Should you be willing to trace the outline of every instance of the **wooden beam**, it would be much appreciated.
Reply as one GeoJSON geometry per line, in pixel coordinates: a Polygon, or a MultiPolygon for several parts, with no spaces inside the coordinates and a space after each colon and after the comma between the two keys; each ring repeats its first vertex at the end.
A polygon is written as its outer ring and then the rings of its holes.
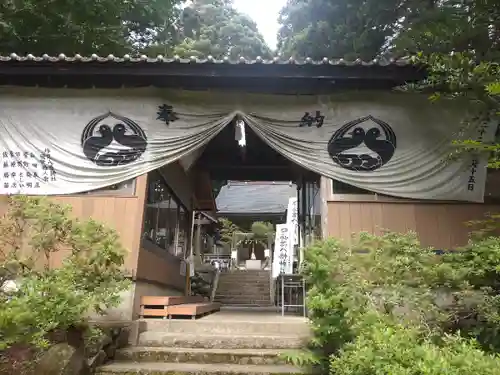
{"type": "Polygon", "coordinates": [[[383,66],[379,65],[365,66],[361,65],[299,64],[211,64],[189,63],[132,63],[122,62],[118,63],[88,62],[83,63],[73,62],[26,62],[0,62],[0,74],[12,75],[69,76],[86,76],[159,77],[207,77],[218,78],[222,77],[241,78],[298,78],[312,80],[351,80],[368,79],[372,81],[383,80],[408,81],[421,80],[425,73],[422,69],[412,65],[399,66],[395,65],[383,66]]]}

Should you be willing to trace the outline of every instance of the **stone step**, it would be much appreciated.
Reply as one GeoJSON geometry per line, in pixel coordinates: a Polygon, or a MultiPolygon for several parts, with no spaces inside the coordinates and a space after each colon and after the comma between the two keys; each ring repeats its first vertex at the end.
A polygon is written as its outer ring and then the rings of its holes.
{"type": "Polygon", "coordinates": [[[267,296],[269,299],[270,293],[269,291],[255,292],[243,292],[235,290],[217,290],[217,291],[216,295],[220,295],[234,297],[245,296],[252,297],[256,297],[267,296]]]}
{"type": "Polygon", "coordinates": [[[223,291],[225,292],[218,293],[217,292],[216,297],[239,298],[248,299],[270,299],[270,293],[247,294],[242,294],[230,293],[223,291]]]}
{"type": "Polygon", "coordinates": [[[243,283],[235,281],[236,282],[230,281],[226,281],[221,282],[218,283],[219,286],[230,287],[241,286],[247,288],[253,288],[257,289],[268,288],[270,287],[270,283],[262,282],[243,283]]]}
{"type": "Polygon", "coordinates": [[[255,278],[255,279],[259,278],[263,278],[270,279],[270,274],[268,273],[249,273],[243,272],[241,273],[222,273],[221,272],[220,277],[227,278],[255,278]]]}
{"type": "Polygon", "coordinates": [[[252,277],[248,277],[244,278],[240,277],[219,277],[219,280],[226,281],[231,281],[237,283],[248,283],[246,284],[253,283],[266,283],[270,284],[272,282],[266,277],[260,278],[252,277]]]}
{"type": "Polygon", "coordinates": [[[286,365],[249,365],[227,364],[203,364],[146,362],[142,363],[122,362],[117,362],[98,368],[97,375],[110,375],[117,374],[130,375],[134,374],[149,375],[207,375],[211,374],[222,375],[287,375],[292,374],[296,375],[305,374],[305,372],[295,367],[286,365]]]}
{"type": "Polygon", "coordinates": [[[268,293],[272,286],[268,285],[245,285],[230,283],[226,284],[220,284],[217,286],[217,290],[223,290],[238,291],[241,293],[248,293],[253,291],[256,292],[262,292],[267,291],[268,293]]]}
{"type": "Polygon", "coordinates": [[[221,275],[226,276],[246,276],[244,275],[251,276],[264,276],[262,275],[270,276],[270,271],[268,270],[232,270],[234,271],[225,272],[221,272],[221,275]]]}
{"type": "Polygon", "coordinates": [[[248,287],[253,286],[263,286],[272,284],[268,281],[264,280],[251,280],[245,281],[237,280],[223,279],[218,282],[224,285],[244,285],[248,287]]]}
{"type": "Polygon", "coordinates": [[[236,307],[237,306],[250,308],[251,307],[257,308],[258,307],[272,307],[275,305],[273,305],[269,302],[261,302],[241,301],[242,302],[234,301],[229,301],[225,302],[223,301],[219,301],[222,307],[223,306],[232,306],[236,307]]]}
{"type": "Polygon", "coordinates": [[[224,313],[243,313],[247,312],[270,313],[274,314],[281,315],[281,308],[273,305],[274,306],[264,307],[253,307],[237,306],[225,305],[221,305],[221,312],[224,313]]]}
{"type": "Polygon", "coordinates": [[[219,277],[222,279],[237,279],[241,280],[246,279],[253,279],[255,280],[260,279],[265,280],[269,280],[271,279],[269,274],[261,274],[241,273],[221,273],[219,277]]]}
{"type": "Polygon", "coordinates": [[[269,290],[265,291],[249,291],[249,292],[238,290],[233,290],[223,289],[221,290],[217,289],[216,294],[217,295],[222,295],[233,296],[237,297],[238,296],[250,296],[248,297],[256,296],[260,297],[261,296],[270,296],[270,292],[269,290]]]}
{"type": "Polygon", "coordinates": [[[218,294],[214,297],[217,299],[229,299],[250,300],[265,300],[270,301],[271,299],[269,295],[270,294],[254,295],[249,296],[245,295],[236,295],[222,294],[218,294]]]}
{"type": "Polygon", "coordinates": [[[217,291],[216,296],[222,296],[230,298],[245,298],[249,299],[254,298],[260,299],[265,298],[270,299],[270,294],[268,290],[268,292],[256,293],[240,293],[229,291],[217,291]]]}
{"type": "Polygon", "coordinates": [[[256,284],[269,284],[272,282],[266,278],[259,279],[255,278],[242,279],[240,278],[219,278],[219,282],[228,282],[242,284],[249,284],[247,285],[256,284]]]}
{"type": "Polygon", "coordinates": [[[270,300],[260,300],[238,299],[230,299],[216,298],[215,300],[222,305],[246,305],[265,306],[269,306],[272,304],[270,300]]]}
{"type": "Polygon", "coordinates": [[[145,331],[139,336],[138,345],[141,346],[164,347],[207,348],[230,349],[278,349],[301,348],[308,343],[308,336],[289,335],[291,336],[279,335],[260,335],[250,336],[246,334],[238,334],[240,335],[230,334],[225,335],[219,334],[185,334],[179,335],[179,333],[145,331]]]}
{"type": "Polygon", "coordinates": [[[232,278],[241,279],[246,278],[251,279],[249,278],[256,279],[271,279],[270,274],[266,272],[267,273],[254,273],[242,272],[240,273],[222,273],[220,274],[220,278],[232,278]]]}
{"type": "Polygon", "coordinates": [[[250,321],[245,317],[241,317],[236,320],[228,319],[218,321],[205,319],[195,320],[167,320],[147,319],[141,320],[145,325],[146,331],[185,334],[243,335],[283,335],[288,336],[292,335],[307,336],[310,332],[310,326],[305,319],[299,318],[291,317],[285,322],[281,321],[277,321],[275,317],[267,318],[263,317],[257,321],[250,321]]]}
{"type": "Polygon", "coordinates": [[[222,293],[222,292],[226,293],[237,294],[242,294],[246,295],[253,294],[266,294],[264,293],[270,294],[270,288],[255,289],[251,288],[244,288],[246,287],[237,288],[231,287],[233,288],[226,287],[222,287],[224,288],[217,288],[217,293],[222,293]]]}
{"type": "Polygon", "coordinates": [[[221,303],[221,310],[224,309],[253,309],[251,310],[259,309],[263,309],[266,311],[276,311],[277,307],[273,304],[259,305],[254,304],[250,304],[247,302],[243,303],[239,303],[235,304],[229,303],[221,303]]]}
{"type": "Polygon", "coordinates": [[[259,278],[263,278],[270,279],[270,274],[266,272],[267,273],[256,273],[242,272],[240,273],[221,273],[220,276],[222,278],[255,278],[255,279],[259,278]]]}
{"type": "Polygon", "coordinates": [[[115,356],[115,361],[142,362],[163,362],[186,363],[220,364],[227,363],[245,365],[279,365],[286,364],[284,359],[280,355],[281,350],[271,349],[207,349],[185,348],[166,348],[144,347],[130,347],[130,348],[119,350],[115,356]]]}
{"type": "Polygon", "coordinates": [[[255,298],[259,299],[264,298],[270,299],[270,294],[269,292],[257,293],[240,293],[229,291],[218,291],[215,296],[219,296],[231,298],[246,298],[250,299],[255,298]]]}
{"type": "Polygon", "coordinates": [[[243,294],[255,294],[268,293],[268,295],[271,288],[261,287],[263,288],[248,288],[243,286],[237,288],[233,285],[231,286],[227,286],[223,285],[225,286],[218,286],[217,288],[217,292],[227,292],[243,294]]]}
{"type": "Polygon", "coordinates": [[[261,304],[243,303],[221,303],[221,306],[241,307],[244,308],[273,308],[276,306],[269,304],[261,304]]]}

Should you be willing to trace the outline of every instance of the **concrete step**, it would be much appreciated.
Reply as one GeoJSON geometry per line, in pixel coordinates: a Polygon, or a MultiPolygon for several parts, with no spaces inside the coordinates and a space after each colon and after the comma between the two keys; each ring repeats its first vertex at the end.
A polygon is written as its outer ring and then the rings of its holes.
{"type": "Polygon", "coordinates": [[[138,346],[165,347],[205,348],[232,349],[278,349],[301,348],[308,343],[308,336],[289,335],[291,336],[279,335],[259,335],[251,336],[244,334],[237,335],[233,334],[221,335],[223,334],[185,334],[179,335],[179,333],[145,331],[139,337],[138,346]]]}
{"type": "Polygon", "coordinates": [[[145,324],[146,331],[185,334],[243,335],[283,335],[288,336],[292,335],[307,336],[310,332],[310,326],[305,319],[292,317],[284,321],[277,321],[281,316],[257,320],[249,321],[246,316],[236,319],[227,319],[218,321],[206,319],[202,319],[194,321],[190,320],[168,320],[146,319],[142,320],[145,324]]]}
{"type": "Polygon", "coordinates": [[[305,372],[293,366],[282,365],[278,366],[264,365],[248,365],[226,364],[204,364],[147,362],[141,363],[117,362],[98,368],[97,375],[108,375],[117,374],[130,375],[134,374],[149,375],[207,375],[211,374],[222,375],[283,375],[296,374],[294,375],[304,374],[305,372]]]}
{"type": "Polygon", "coordinates": [[[227,363],[243,365],[281,365],[286,364],[283,358],[279,356],[282,351],[274,349],[207,349],[185,348],[166,348],[144,347],[133,347],[120,350],[115,355],[115,361],[126,362],[161,362],[184,363],[220,364],[227,363]]]}

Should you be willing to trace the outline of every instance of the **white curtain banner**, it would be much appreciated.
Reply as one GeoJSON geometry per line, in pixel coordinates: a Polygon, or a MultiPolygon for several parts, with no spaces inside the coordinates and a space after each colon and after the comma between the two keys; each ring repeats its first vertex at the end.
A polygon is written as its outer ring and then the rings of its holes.
{"type": "MultiPolygon", "coordinates": [[[[423,95],[382,92],[347,92],[332,96],[291,96],[220,93],[202,93],[145,89],[100,90],[37,89],[5,88],[0,91],[0,139],[1,173],[0,194],[60,195],[89,191],[125,181],[177,160],[187,161],[190,166],[205,145],[237,116],[266,143],[290,160],[321,175],[377,193],[399,197],[435,200],[483,201],[486,170],[486,156],[465,155],[458,160],[450,161],[451,142],[461,127],[465,114],[463,109],[442,104],[433,104],[423,95]]],[[[497,123],[472,130],[469,137],[487,141],[493,139],[497,123]]]]}

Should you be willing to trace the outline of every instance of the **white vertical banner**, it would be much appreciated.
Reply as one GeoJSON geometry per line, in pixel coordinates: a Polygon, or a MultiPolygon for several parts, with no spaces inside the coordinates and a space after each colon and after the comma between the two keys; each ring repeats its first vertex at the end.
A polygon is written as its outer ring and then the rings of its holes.
{"type": "Polygon", "coordinates": [[[296,245],[298,245],[299,232],[298,217],[298,197],[290,197],[289,200],[287,210],[287,219],[286,224],[289,229],[289,243],[290,241],[289,248],[290,260],[291,264],[286,268],[289,268],[291,274],[293,270],[294,250],[296,245]]]}
{"type": "Polygon", "coordinates": [[[292,273],[292,268],[290,267],[292,264],[292,260],[288,258],[290,258],[289,244],[290,244],[289,228],[287,224],[278,224],[276,227],[275,245],[274,252],[274,256],[272,270],[272,275],[274,279],[280,274],[288,274],[292,273]]]}

